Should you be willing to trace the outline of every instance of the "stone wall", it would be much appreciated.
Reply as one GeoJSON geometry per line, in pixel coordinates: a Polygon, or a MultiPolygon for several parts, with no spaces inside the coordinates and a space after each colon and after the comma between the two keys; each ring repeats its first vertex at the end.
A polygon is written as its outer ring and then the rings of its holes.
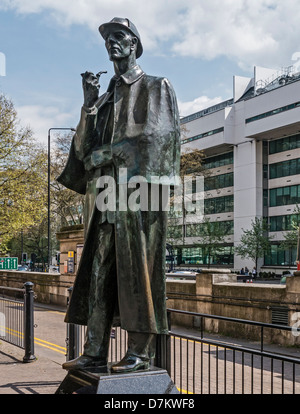
{"type": "MultiPolygon", "coordinates": [[[[75,276],[66,276],[55,273],[32,272],[10,271],[4,271],[0,270],[0,286],[23,289],[24,284],[28,281],[32,282],[34,285],[35,301],[42,303],[63,306],[67,306],[68,294],[69,296],[68,289],[73,286],[74,282],[75,276]]],[[[9,293],[5,290],[5,294],[9,293]]]]}
{"type": "MultiPolygon", "coordinates": [[[[300,276],[287,278],[286,285],[246,283],[236,282],[236,275],[217,274],[207,271],[197,275],[195,281],[167,281],[167,308],[185,310],[210,315],[217,315],[272,324],[272,315],[274,310],[282,310],[288,316],[288,325],[293,326],[297,320],[292,320],[296,312],[300,312],[300,276]]],[[[204,318],[204,330],[211,332],[236,337],[248,338],[254,340],[260,340],[260,328],[249,325],[225,322],[225,321],[208,318],[204,318]]],[[[300,338],[287,331],[264,328],[264,341],[285,345],[300,345],[300,338]]],[[[200,328],[200,317],[186,316],[178,314],[172,314],[172,324],[192,328],[200,328]]]]}
{"type": "MultiPolygon", "coordinates": [[[[267,323],[272,324],[272,310],[279,308],[287,312],[289,326],[293,326],[297,321],[293,319],[293,315],[300,311],[300,276],[287,278],[286,285],[256,284],[236,282],[236,275],[221,273],[207,272],[196,275],[196,280],[167,280],[167,308],[204,314],[230,317],[267,323]]],[[[0,271],[0,286],[23,288],[24,282],[31,281],[34,285],[34,290],[37,302],[66,306],[68,298],[68,289],[74,285],[75,276],[46,273],[10,271],[0,271]]],[[[204,318],[204,330],[211,332],[236,337],[248,338],[254,340],[260,340],[260,329],[249,325],[229,323],[221,320],[216,320],[209,318],[204,318]]],[[[296,337],[287,331],[264,328],[264,341],[285,345],[300,345],[300,336],[296,337]]],[[[200,320],[198,316],[189,316],[178,314],[172,314],[172,324],[188,328],[200,328],[200,320]]]]}

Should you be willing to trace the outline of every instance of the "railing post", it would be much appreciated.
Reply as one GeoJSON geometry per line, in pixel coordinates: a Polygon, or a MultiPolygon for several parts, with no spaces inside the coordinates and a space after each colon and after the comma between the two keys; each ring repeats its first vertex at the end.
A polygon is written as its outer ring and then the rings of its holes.
{"type": "MultiPolygon", "coordinates": [[[[79,326],[71,323],[67,323],[67,337],[66,341],[67,349],[66,359],[67,361],[72,360],[78,357],[79,355],[79,326]]],[[[68,302],[69,303],[72,293],[73,288],[71,286],[68,290],[69,293],[68,302]]]]}
{"type": "Polygon", "coordinates": [[[66,359],[67,361],[72,360],[78,357],[79,356],[78,347],[78,328],[80,328],[76,325],[67,323],[67,350],[66,359]]]}
{"type": "MultiPolygon", "coordinates": [[[[156,346],[156,352],[155,361],[154,363],[156,367],[165,369],[168,373],[170,376],[171,366],[171,354],[170,335],[161,334],[157,335],[156,346]]],[[[169,331],[171,330],[170,317],[171,316],[170,312],[167,313],[168,321],[168,327],[169,331]]]]}
{"type": "Polygon", "coordinates": [[[24,297],[24,341],[25,355],[23,358],[23,362],[27,363],[32,362],[36,360],[34,353],[34,308],[33,304],[34,300],[34,293],[33,288],[34,284],[31,282],[26,282],[24,285],[25,290],[24,297]]]}

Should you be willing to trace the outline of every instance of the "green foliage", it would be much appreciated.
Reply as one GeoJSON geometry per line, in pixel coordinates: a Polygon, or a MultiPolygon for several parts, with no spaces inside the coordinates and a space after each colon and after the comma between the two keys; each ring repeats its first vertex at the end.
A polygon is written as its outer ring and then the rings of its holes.
{"type": "Polygon", "coordinates": [[[209,218],[205,217],[201,223],[201,232],[199,233],[199,237],[198,241],[193,246],[201,247],[203,255],[208,257],[208,267],[212,257],[217,254],[221,251],[225,241],[226,236],[229,235],[229,227],[221,225],[220,226],[220,222],[212,222],[209,218]]]}
{"type": "Polygon", "coordinates": [[[83,216],[85,196],[79,194],[73,191],[68,189],[56,181],[56,179],[61,173],[66,164],[72,139],[72,132],[71,134],[63,135],[58,134],[54,141],[53,150],[51,154],[51,206],[52,216],[57,224],[57,231],[61,226],[80,224],[83,216]]]}
{"type": "MultiPolygon", "coordinates": [[[[298,244],[299,232],[299,223],[297,219],[293,219],[292,224],[292,230],[289,231],[284,234],[284,240],[281,242],[280,247],[281,249],[286,250],[296,248],[298,244]]],[[[300,209],[298,205],[297,205],[294,210],[294,215],[299,217],[300,211],[300,209]]]]}
{"type": "Polygon", "coordinates": [[[17,115],[12,102],[3,95],[0,95],[0,218],[0,249],[3,253],[7,248],[7,242],[23,230],[43,219],[46,213],[45,202],[47,192],[45,191],[46,181],[45,171],[44,167],[46,159],[46,155],[39,144],[32,138],[32,131],[28,128],[21,128],[18,122],[17,115]]]}
{"type": "Polygon", "coordinates": [[[267,223],[265,219],[260,218],[260,219],[256,217],[254,221],[252,220],[251,224],[251,228],[247,230],[242,229],[243,233],[240,240],[240,244],[235,247],[235,253],[243,258],[247,257],[255,261],[256,268],[258,258],[262,258],[265,254],[269,252],[271,246],[270,241],[272,237],[268,236],[268,232],[269,228],[267,223]]]}
{"type": "Polygon", "coordinates": [[[191,176],[204,175],[205,170],[203,166],[203,160],[204,156],[203,151],[194,149],[191,149],[187,148],[181,155],[180,166],[180,175],[182,179],[187,176],[191,176]]]}

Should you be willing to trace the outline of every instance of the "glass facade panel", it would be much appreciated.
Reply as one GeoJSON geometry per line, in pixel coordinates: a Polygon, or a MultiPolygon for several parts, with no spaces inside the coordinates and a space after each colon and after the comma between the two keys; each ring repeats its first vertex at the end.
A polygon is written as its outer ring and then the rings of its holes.
{"type": "Polygon", "coordinates": [[[267,266],[292,266],[296,264],[296,248],[283,250],[280,246],[280,245],[273,244],[272,246],[271,244],[271,249],[269,254],[265,256],[264,264],[267,266]]]}
{"type": "Polygon", "coordinates": [[[272,189],[270,191],[270,207],[280,206],[300,203],[300,185],[295,185],[293,186],[283,187],[272,189]]]}
{"type": "Polygon", "coordinates": [[[233,186],[234,184],[234,180],[233,173],[226,173],[228,174],[223,174],[211,177],[206,178],[204,181],[204,187],[205,191],[233,186]]]}
{"type": "MultiPolygon", "coordinates": [[[[205,236],[207,233],[206,226],[208,226],[204,223],[198,223],[194,224],[190,224],[186,225],[186,237],[198,237],[205,236]]],[[[226,235],[232,235],[234,231],[234,222],[232,221],[218,221],[214,222],[209,223],[216,232],[222,232],[226,235]]]]}
{"type": "Polygon", "coordinates": [[[219,251],[212,256],[208,257],[210,256],[204,251],[206,250],[199,247],[190,247],[182,248],[182,252],[181,261],[182,264],[198,264],[209,265],[207,264],[216,265],[233,265],[233,246],[222,246],[217,250],[219,251]]]}
{"type": "Polygon", "coordinates": [[[188,138],[181,141],[181,144],[185,144],[189,142],[197,140],[209,136],[220,133],[224,131],[224,127],[223,127],[210,131],[206,132],[193,137],[188,138]]]}
{"type": "Polygon", "coordinates": [[[273,154],[298,148],[300,148],[300,134],[296,134],[298,135],[295,135],[279,139],[272,141],[270,141],[269,146],[269,154],[273,154]]]}
{"type": "Polygon", "coordinates": [[[245,122],[247,124],[251,122],[254,122],[268,117],[273,116],[280,113],[294,109],[300,106],[300,102],[298,102],[282,107],[278,108],[268,112],[260,114],[250,118],[246,119],[245,122]]]}
{"type": "Polygon", "coordinates": [[[265,189],[263,191],[263,205],[264,207],[268,207],[268,199],[269,201],[268,196],[268,191],[269,190],[265,189]]]}
{"type": "Polygon", "coordinates": [[[233,212],[234,208],[233,195],[229,195],[231,196],[226,196],[222,197],[205,199],[204,202],[204,213],[205,215],[212,214],[216,214],[228,212],[233,212]]]}
{"type": "Polygon", "coordinates": [[[278,178],[287,176],[300,174],[300,159],[293,159],[295,160],[290,160],[282,162],[272,164],[271,163],[269,167],[270,179],[278,178]]]}
{"type": "Polygon", "coordinates": [[[203,162],[205,169],[217,168],[218,167],[226,165],[233,164],[233,152],[229,152],[231,153],[227,153],[212,157],[206,158],[203,162]]]}
{"type": "Polygon", "coordinates": [[[292,225],[297,225],[300,221],[300,215],[298,214],[291,214],[288,216],[278,216],[270,217],[269,221],[270,225],[270,231],[286,231],[293,230],[294,226],[292,225]]]}

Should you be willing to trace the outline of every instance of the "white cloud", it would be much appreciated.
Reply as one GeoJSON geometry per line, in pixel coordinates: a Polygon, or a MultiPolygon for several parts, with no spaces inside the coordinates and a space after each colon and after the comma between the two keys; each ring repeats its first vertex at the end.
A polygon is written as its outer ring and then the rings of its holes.
{"type": "Polygon", "coordinates": [[[58,107],[51,106],[27,105],[16,107],[16,109],[21,126],[25,127],[29,126],[32,131],[34,136],[39,142],[43,143],[47,143],[48,136],[48,132],[49,128],[56,127],[62,128],[69,127],[76,127],[76,125],[72,125],[73,119],[73,115],[69,113],[64,113],[60,111],[58,107]]]}
{"type": "MultiPolygon", "coordinates": [[[[62,112],[58,106],[27,105],[22,106],[17,106],[16,109],[21,126],[26,127],[28,126],[32,130],[34,135],[39,142],[46,144],[47,142],[49,128],[60,128],[77,127],[78,118],[78,113],[70,113],[62,112]]],[[[206,96],[201,96],[192,101],[186,102],[178,101],[178,104],[180,116],[186,116],[222,102],[223,99],[220,97],[210,98],[206,96]]]]}
{"type": "Polygon", "coordinates": [[[192,101],[188,102],[184,102],[178,101],[178,104],[180,116],[186,116],[207,108],[211,106],[215,105],[223,101],[222,97],[209,98],[206,96],[201,96],[192,101]]]}
{"type": "Polygon", "coordinates": [[[243,67],[249,67],[253,64],[275,66],[281,66],[290,62],[292,54],[300,49],[299,45],[300,25],[300,9],[298,0],[222,0],[187,0],[183,2],[179,0],[153,0],[146,2],[135,0],[85,0],[0,0],[0,9],[14,9],[20,13],[38,13],[45,11],[61,25],[79,24],[86,25],[95,30],[102,22],[110,20],[113,16],[125,16],[131,19],[137,26],[141,33],[144,45],[154,52],[161,53],[169,41],[169,51],[182,56],[210,59],[224,55],[238,63],[243,67]]]}
{"type": "MultiPolygon", "coordinates": [[[[300,13],[299,0],[222,0],[184,0],[152,0],[144,3],[138,0],[0,0],[0,10],[13,10],[21,14],[36,14],[43,13],[43,19],[47,18],[59,28],[75,24],[89,27],[93,32],[97,31],[99,24],[110,20],[115,16],[127,17],[134,22],[140,31],[144,47],[149,53],[158,54],[166,53],[189,58],[210,60],[223,56],[239,64],[241,68],[252,71],[253,64],[276,68],[293,64],[292,57],[295,52],[300,52],[299,40],[300,36],[300,13]]],[[[72,126],[78,121],[78,114],[70,114],[63,105],[63,111],[60,104],[55,105],[51,100],[51,104],[45,107],[34,105],[21,106],[17,108],[19,117],[23,124],[31,126],[35,134],[41,141],[46,142],[49,127],[72,126]]],[[[179,102],[180,115],[185,116],[221,102],[221,97],[210,98],[205,95],[188,102],[179,102]]]]}

